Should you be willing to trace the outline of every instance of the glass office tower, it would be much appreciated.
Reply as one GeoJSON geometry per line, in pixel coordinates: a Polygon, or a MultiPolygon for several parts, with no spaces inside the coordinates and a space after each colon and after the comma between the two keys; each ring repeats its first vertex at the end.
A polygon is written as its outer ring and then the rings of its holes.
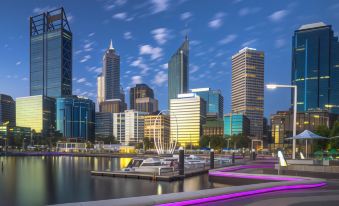
{"type": "Polygon", "coordinates": [[[50,97],[59,97],[72,94],[72,34],[63,8],[53,10],[36,16],[30,17],[30,96],[39,95],[44,95],[50,97]]]}
{"type": "Polygon", "coordinates": [[[59,132],[63,134],[63,136],[69,138],[73,138],[85,140],[94,140],[95,130],[95,105],[93,101],[89,99],[83,97],[75,96],[67,96],[69,97],[56,98],[56,128],[59,132]]]}
{"type": "Polygon", "coordinates": [[[188,73],[189,71],[189,42],[187,36],[186,36],[185,40],[176,52],[176,53],[172,55],[172,56],[168,63],[168,101],[170,102],[171,99],[176,99],[178,94],[188,93],[189,81],[188,73]]]}
{"type": "Polygon", "coordinates": [[[136,86],[131,88],[130,89],[130,109],[135,109],[136,99],[140,98],[151,97],[149,98],[154,98],[154,93],[152,89],[146,84],[136,84],[136,86]]]}
{"type": "Polygon", "coordinates": [[[11,126],[15,126],[15,102],[11,96],[3,94],[0,94],[0,124],[5,124],[11,126]]]}
{"type": "Polygon", "coordinates": [[[303,25],[294,32],[292,50],[292,84],[297,86],[297,111],[307,111],[311,109],[326,109],[331,112],[339,114],[339,46],[338,37],[335,37],[331,25],[327,25],[321,22],[303,25]]]}
{"type": "Polygon", "coordinates": [[[222,119],[223,117],[223,107],[224,99],[222,95],[220,90],[213,90],[209,88],[199,88],[195,89],[191,89],[191,92],[196,94],[202,98],[206,101],[206,108],[207,116],[215,116],[219,119],[222,119]]]}
{"type": "Polygon", "coordinates": [[[36,133],[40,133],[43,136],[47,135],[49,132],[54,131],[55,127],[55,99],[41,95],[34,96],[22,97],[16,99],[16,125],[20,127],[27,127],[32,129],[30,130],[35,130],[36,133]]]}
{"type": "Polygon", "coordinates": [[[113,137],[113,113],[107,112],[96,112],[95,117],[95,137],[98,138],[109,138],[113,137]]]}
{"type": "Polygon", "coordinates": [[[232,113],[224,115],[224,135],[227,136],[237,135],[241,134],[245,136],[248,136],[250,132],[250,120],[244,115],[240,113],[232,113]]]}

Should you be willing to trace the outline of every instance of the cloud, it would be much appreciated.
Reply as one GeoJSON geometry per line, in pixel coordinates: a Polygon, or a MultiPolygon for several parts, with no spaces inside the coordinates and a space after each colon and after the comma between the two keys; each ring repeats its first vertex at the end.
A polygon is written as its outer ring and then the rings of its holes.
{"type": "Polygon", "coordinates": [[[151,33],[152,34],[154,39],[156,40],[158,44],[162,45],[166,43],[170,35],[170,31],[166,28],[159,28],[152,30],[151,33]]]}
{"type": "Polygon", "coordinates": [[[98,74],[102,72],[102,67],[97,67],[93,66],[91,67],[86,67],[87,71],[91,72],[98,73],[98,74]]]}
{"type": "Polygon", "coordinates": [[[133,85],[137,84],[141,84],[142,82],[142,77],[140,76],[132,76],[131,81],[132,81],[131,84],[133,85]]]}
{"type": "Polygon", "coordinates": [[[237,37],[237,35],[235,34],[230,34],[223,39],[219,41],[219,44],[223,45],[233,42],[237,37]]]}
{"type": "Polygon", "coordinates": [[[249,47],[254,45],[257,41],[257,39],[254,39],[247,41],[242,44],[242,47],[249,47]]]}
{"type": "Polygon", "coordinates": [[[93,32],[89,34],[88,33],[88,37],[91,37],[95,35],[95,33],[93,32]]]}
{"type": "Polygon", "coordinates": [[[196,72],[200,69],[199,66],[195,65],[192,64],[190,68],[191,68],[189,72],[191,74],[195,73],[196,72]]]}
{"type": "Polygon", "coordinates": [[[17,61],[16,63],[16,67],[17,66],[21,65],[22,62],[21,61],[17,61]]]}
{"type": "Polygon", "coordinates": [[[112,16],[112,18],[124,21],[128,21],[128,22],[133,20],[135,18],[133,17],[128,17],[128,14],[125,12],[119,12],[121,13],[116,13],[116,14],[112,16]]]}
{"type": "Polygon", "coordinates": [[[151,9],[153,14],[159,13],[167,10],[169,6],[168,1],[169,0],[151,0],[152,7],[151,9]]]}
{"type": "Polygon", "coordinates": [[[127,39],[132,39],[133,37],[132,38],[132,33],[130,32],[125,32],[123,35],[124,39],[129,40],[127,39]]]}
{"type": "Polygon", "coordinates": [[[152,82],[158,86],[161,87],[168,79],[168,74],[163,71],[159,71],[154,77],[153,81],[152,82]]]}
{"type": "Polygon", "coordinates": [[[284,39],[280,38],[278,39],[276,39],[275,42],[275,47],[279,49],[280,48],[284,47],[286,45],[286,41],[284,39]]]}
{"type": "Polygon", "coordinates": [[[80,61],[80,63],[83,63],[89,60],[91,57],[90,55],[85,55],[80,61]]]}
{"type": "Polygon", "coordinates": [[[56,7],[47,6],[45,7],[37,7],[33,9],[33,13],[38,14],[42,13],[56,9],[56,7]]]}
{"type": "Polygon", "coordinates": [[[130,65],[131,66],[140,68],[142,70],[141,73],[142,74],[146,74],[149,69],[149,67],[144,63],[142,58],[140,56],[139,58],[132,62],[130,65]]]}
{"type": "Polygon", "coordinates": [[[245,8],[240,9],[238,13],[239,16],[245,16],[250,14],[254,14],[260,11],[262,9],[257,7],[253,8],[243,7],[245,8]]]}
{"type": "Polygon", "coordinates": [[[212,62],[209,64],[209,68],[213,68],[216,64],[215,62],[212,62]]]}
{"type": "Polygon", "coordinates": [[[163,69],[168,69],[168,63],[164,63],[166,64],[162,64],[161,67],[163,69]]]}
{"type": "Polygon", "coordinates": [[[277,11],[273,13],[269,16],[268,17],[271,21],[276,22],[277,22],[283,19],[288,13],[288,11],[286,10],[281,10],[277,11]]]}
{"type": "Polygon", "coordinates": [[[27,77],[23,77],[21,80],[26,81],[28,81],[28,78],[27,77]]]}
{"type": "Polygon", "coordinates": [[[192,17],[192,13],[190,12],[185,12],[180,15],[181,20],[183,20],[183,21],[188,19],[192,17]]]}
{"type": "Polygon", "coordinates": [[[215,14],[214,18],[208,23],[208,26],[211,28],[216,29],[222,26],[223,22],[222,18],[226,15],[224,14],[226,13],[220,12],[216,14],[215,14]]]}
{"type": "Polygon", "coordinates": [[[93,47],[94,42],[88,42],[84,44],[83,49],[85,51],[89,51],[93,50],[92,45],[93,47]]]}
{"type": "Polygon", "coordinates": [[[74,16],[70,13],[68,13],[67,16],[67,21],[70,23],[74,22],[74,16]]]}
{"type": "Polygon", "coordinates": [[[85,82],[85,85],[91,87],[93,87],[93,84],[89,82],[85,82]]]}
{"type": "Polygon", "coordinates": [[[143,45],[141,46],[140,46],[139,50],[139,54],[142,55],[149,55],[151,56],[151,60],[154,60],[159,58],[163,56],[162,49],[159,47],[153,47],[149,45],[143,45]]]}
{"type": "Polygon", "coordinates": [[[81,83],[86,82],[86,78],[83,77],[79,79],[78,78],[77,83],[81,83]]]}
{"type": "Polygon", "coordinates": [[[115,3],[117,6],[121,6],[127,3],[127,0],[116,0],[115,3]]]}

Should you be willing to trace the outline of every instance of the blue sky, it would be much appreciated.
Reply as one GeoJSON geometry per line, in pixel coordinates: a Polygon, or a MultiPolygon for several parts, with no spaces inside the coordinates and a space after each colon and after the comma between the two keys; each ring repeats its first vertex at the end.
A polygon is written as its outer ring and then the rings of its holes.
{"type": "MultiPolygon", "coordinates": [[[[167,108],[167,61],[183,40],[186,32],[188,32],[190,43],[190,88],[207,87],[221,90],[225,99],[224,112],[229,112],[231,108],[231,56],[245,46],[253,47],[265,51],[265,83],[290,84],[291,52],[291,39],[294,31],[302,24],[322,21],[333,26],[336,36],[339,31],[339,2],[334,0],[319,1],[313,0],[288,1],[276,0],[179,0],[175,1],[167,0],[95,0],[91,1],[69,0],[65,1],[37,0],[24,1],[14,0],[6,0],[1,2],[0,11],[1,15],[0,22],[1,27],[0,38],[0,93],[5,93],[15,97],[29,96],[29,17],[47,10],[63,6],[68,16],[73,34],[73,93],[88,96],[95,101],[96,95],[96,76],[101,71],[103,51],[109,46],[110,38],[121,57],[121,81],[128,98],[129,87],[141,82],[148,84],[155,90],[155,95],[159,100],[161,109],[167,108]]],[[[290,101],[289,91],[283,89],[274,91],[265,91],[265,117],[279,110],[284,110],[288,109],[290,101]]]]}

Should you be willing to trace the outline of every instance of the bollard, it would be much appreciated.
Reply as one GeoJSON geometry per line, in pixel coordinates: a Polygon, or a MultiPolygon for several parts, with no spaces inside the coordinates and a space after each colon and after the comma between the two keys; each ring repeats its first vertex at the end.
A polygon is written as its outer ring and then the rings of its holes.
{"type": "Polygon", "coordinates": [[[214,169],[214,151],[212,148],[210,151],[210,169],[214,169]]]}
{"type": "Polygon", "coordinates": [[[235,164],[235,153],[233,151],[232,156],[232,164],[235,164]]]}
{"type": "Polygon", "coordinates": [[[179,149],[179,166],[178,164],[179,168],[179,175],[184,175],[184,150],[181,146],[179,149]]]}

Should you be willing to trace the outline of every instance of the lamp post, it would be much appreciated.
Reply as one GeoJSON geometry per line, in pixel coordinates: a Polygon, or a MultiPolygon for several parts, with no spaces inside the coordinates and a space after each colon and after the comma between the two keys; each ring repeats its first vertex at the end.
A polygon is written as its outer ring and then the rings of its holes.
{"type": "MultiPolygon", "coordinates": [[[[269,84],[265,86],[269,89],[284,88],[292,88],[294,89],[294,93],[293,116],[293,137],[296,136],[296,127],[297,109],[297,86],[295,85],[283,85],[273,84],[269,84]]],[[[296,141],[296,139],[293,139],[293,144],[292,159],[295,159],[296,141]]]]}

